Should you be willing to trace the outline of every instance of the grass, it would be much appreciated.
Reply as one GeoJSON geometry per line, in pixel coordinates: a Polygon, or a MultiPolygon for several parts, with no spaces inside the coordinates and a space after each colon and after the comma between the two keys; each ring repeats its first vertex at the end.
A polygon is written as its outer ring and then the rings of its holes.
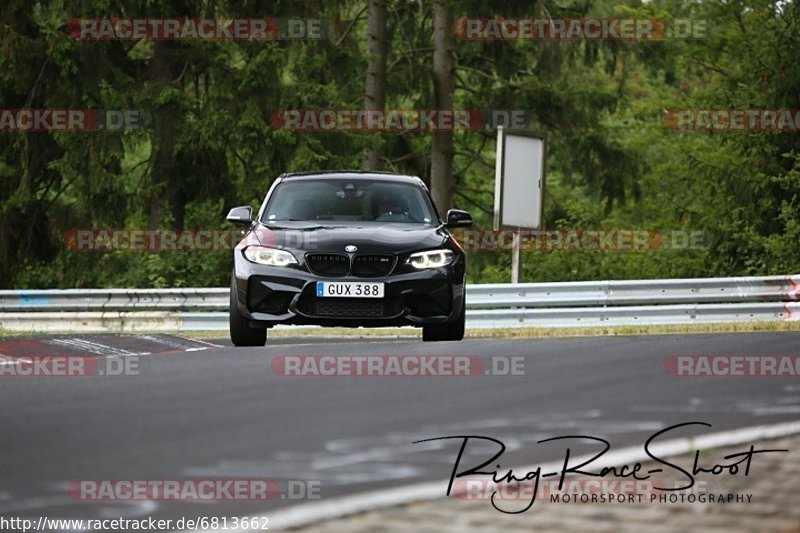
{"type": "MultiPolygon", "coordinates": [[[[483,329],[467,329],[466,338],[526,339],[572,337],[689,334],[800,331],[800,321],[755,321],[754,322],[670,325],[647,325],[557,328],[553,327],[530,327],[483,329]]],[[[355,339],[370,338],[387,338],[416,339],[421,337],[421,329],[413,328],[383,328],[377,329],[355,328],[297,328],[274,330],[269,332],[269,338],[315,337],[327,337],[334,338],[347,337],[355,339]]],[[[185,337],[198,339],[215,338],[227,338],[227,331],[184,331],[182,332],[160,332],[164,333],[175,333],[185,337]]],[[[4,338],[36,334],[31,332],[11,331],[0,328],[0,338],[4,338]]],[[[80,332],[70,332],[76,334],[80,332]]]]}
{"type": "MultiPolygon", "coordinates": [[[[503,339],[524,338],[546,338],[569,337],[603,336],[688,334],[787,331],[800,331],[800,321],[765,321],[757,322],[673,325],[650,325],[554,328],[556,327],[534,327],[479,329],[467,329],[465,338],[499,338],[503,339]]],[[[269,338],[304,337],[333,337],[372,338],[378,337],[391,338],[421,338],[421,330],[414,328],[384,328],[376,329],[354,328],[298,328],[269,331],[269,338]]],[[[182,332],[181,335],[192,338],[214,338],[227,337],[227,331],[215,331],[213,332],[182,332]]]]}

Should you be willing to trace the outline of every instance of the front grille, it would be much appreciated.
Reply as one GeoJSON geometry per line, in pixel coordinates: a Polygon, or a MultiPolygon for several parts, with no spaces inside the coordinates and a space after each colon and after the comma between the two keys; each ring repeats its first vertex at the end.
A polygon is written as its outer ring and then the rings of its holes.
{"type": "Polygon", "coordinates": [[[310,271],[318,275],[338,277],[350,274],[357,277],[380,277],[388,275],[394,267],[395,259],[393,255],[379,254],[368,254],[355,256],[352,260],[352,266],[349,255],[333,253],[312,253],[306,255],[306,262],[310,271]]]}
{"type": "Polygon", "coordinates": [[[355,318],[379,318],[385,316],[384,304],[383,300],[356,299],[342,298],[344,299],[330,298],[321,298],[316,300],[314,307],[315,311],[314,314],[318,316],[329,316],[355,318]]]}
{"type": "Polygon", "coordinates": [[[310,270],[315,273],[324,276],[344,276],[349,272],[350,266],[349,256],[342,254],[316,253],[306,255],[306,261],[310,270]]]}
{"type": "Polygon", "coordinates": [[[360,255],[353,258],[352,275],[362,277],[378,277],[388,275],[392,268],[394,263],[394,257],[390,255],[360,255]]]}

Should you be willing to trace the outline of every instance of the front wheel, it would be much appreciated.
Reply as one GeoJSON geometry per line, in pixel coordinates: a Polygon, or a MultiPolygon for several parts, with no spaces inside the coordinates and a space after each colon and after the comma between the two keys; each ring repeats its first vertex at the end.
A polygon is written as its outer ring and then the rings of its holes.
{"type": "Polygon", "coordinates": [[[423,326],[423,342],[440,341],[459,341],[463,339],[465,330],[465,302],[462,302],[462,310],[460,316],[455,322],[446,324],[423,326]]]}
{"type": "Polygon", "coordinates": [[[229,323],[230,337],[233,344],[238,347],[253,346],[264,346],[266,342],[267,332],[267,328],[255,328],[250,326],[250,321],[240,314],[237,304],[236,287],[235,279],[232,277],[230,292],[229,323]]]}

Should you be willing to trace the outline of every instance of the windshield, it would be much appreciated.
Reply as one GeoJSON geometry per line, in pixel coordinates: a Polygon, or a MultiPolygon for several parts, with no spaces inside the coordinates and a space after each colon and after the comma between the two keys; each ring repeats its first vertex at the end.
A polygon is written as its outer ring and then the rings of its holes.
{"type": "Polygon", "coordinates": [[[427,195],[417,186],[405,183],[364,179],[328,179],[312,180],[304,179],[281,182],[276,188],[268,203],[262,219],[268,226],[291,221],[312,222],[316,225],[329,225],[358,223],[415,224],[431,225],[439,223],[427,195]]]}

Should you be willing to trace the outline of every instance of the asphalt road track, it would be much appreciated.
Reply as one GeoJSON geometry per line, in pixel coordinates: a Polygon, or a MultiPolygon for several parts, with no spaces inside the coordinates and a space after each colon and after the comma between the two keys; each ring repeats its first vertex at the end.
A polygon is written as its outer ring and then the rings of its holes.
{"type": "MultiPolygon", "coordinates": [[[[708,432],[800,419],[800,381],[796,378],[690,378],[666,375],[663,362],[669,355],[799,355],[800,332],[758,333],[570,338],[534,340],[468,340],[458,343],[425,343],[415,340],[277,339],[265,348],[235,349],[222,339],[207,343],[166,336],[77,336],[0,340],[0,352],[8,355],[85,354],[143,353],[140,375],[79,377],[0,377],[0,516],[70,518],[241,516],[297,505],[297,501],[191,503],[174,501],[84,502],[68,498],[66,482],[78,479],[190,479],[254,477],[279,480],[283,491],[289,479],[319,486],[322,499],[431,480],[442,480],[443,494],[459,444],[411,444],[420,439],[469,433],[497,437],[509,447],[502,464],[508,467],[562,458],[564,447],[535,444],[540,439],[567,434],[589,434],[609,439],[615,448],[643,443],[648,436],[667,425],[696,420],[714,424],[708,432]],[[524,357],[525,375],[452,377],[286,377],[275,375],[270,364],[277,355],[456,355],[524,357]]],[[[463,460],[475,459],[487,451],[476,448],[463,460]]]]}

